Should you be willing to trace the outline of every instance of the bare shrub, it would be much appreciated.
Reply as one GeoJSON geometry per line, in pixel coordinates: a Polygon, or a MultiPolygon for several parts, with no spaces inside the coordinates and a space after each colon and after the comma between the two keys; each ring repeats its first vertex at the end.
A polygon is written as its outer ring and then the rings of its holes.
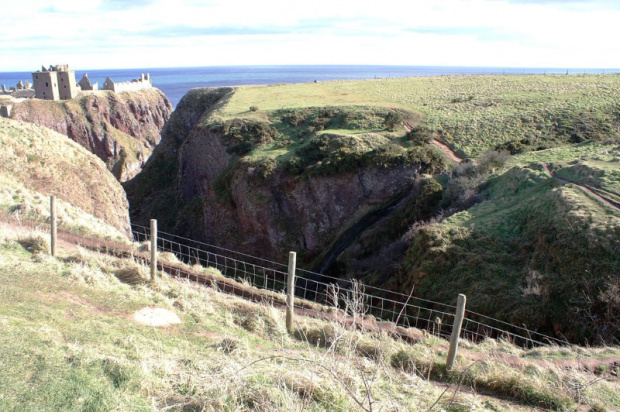
{"type": "Polygon", "coordinates": [[[511,156],[509,151],[505,150],[491,150],[486,152],[478,158],[477,163],[477,167],[478,173],[482,174],[486,174],[493,173],[503,167],[511,156]]]}

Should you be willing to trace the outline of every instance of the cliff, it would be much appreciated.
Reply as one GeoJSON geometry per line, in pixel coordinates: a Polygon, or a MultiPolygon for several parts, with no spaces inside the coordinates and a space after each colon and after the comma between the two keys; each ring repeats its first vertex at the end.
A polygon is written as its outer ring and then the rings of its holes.
{"type": "Polygon", "coordinates": [[[74,100],[52,101],[29,99],[14,105],[11,117],[16,120],[32,123],[47,127],[70,138],[103,160],[109,169],[119,181],[124,181],[136,175],[148,158],[160,139],[160,133],[172,110],[171,104],[162,92],[157,89],[149,89],[138,91],[117,94],[109,91],[100,91],[82,94],[74,100]]]}
{"type": "Polygon", "coordinates": [[[302,264],[318,266],[326,257],[328,246],[333,243],[348,229],[359,223],[368,214],[391,206],[411,192],[417,178],[423,173],[440,171],[445,167],[441,155],[428,148],[405,148],[386,130],[351,135],[358,122],[372,122],[366,128],[383,128],[382,123],[390,109],[372,107],[308,108],[297,111],[284,110],[270,114],[269,118],[220,118],[218,112],[236,92],[233,88],[194,90],[183,98],[162,134],[162,141],[141,174],[124,185],[131,203],[132,221],[144,224],[151,218],[157,218],[164,229],[209,242],[271,259],[283,260],[290,249],[299,252],[302,264]],[[309,132],[308,127],[323,122],[323,129],[309,132]]]}
{"type": "Polygon", "coordinates": [[[23,219],[28,219],[44,222],[49,215],[49,195],[56,195],[59,205],[59,224],[61,228],[80,231],[88,234],[107,233],[111,236],[123,236],[127,238],[130,234],[130,228],[127,199],[119,182],[108,172],[102,161],[79,145],[56,132],[41,126],[0,118],[0,162],[2,166],[0,170],[0,211],[12,215],[18,223],[23,219]],[[109,231],[108,226],[115,228],[109,231]]]}

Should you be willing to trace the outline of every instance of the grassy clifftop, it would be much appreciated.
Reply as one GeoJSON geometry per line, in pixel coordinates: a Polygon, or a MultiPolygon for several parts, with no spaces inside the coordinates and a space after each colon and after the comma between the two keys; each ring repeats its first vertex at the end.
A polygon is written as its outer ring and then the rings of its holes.
{"type": "Polygon", "coordinates": [[[439,137],[464,156],[475,157],[489,149],[503,147],[515,153],[540,148],[547,148],[566,143],[576,143],[586,140],[618,139],[618,119],[620,107],[620,76],[616,75],[526,75],[512,76],[449,76],[426,78],[382,79],[355,81],[340,81],[287,85],[241,87],[219,113],[222,118],[257,117],[281,108],[295,108],[330,105],[367,105],[389,107],[418,112],[424,115],[422,126],[438,132],[439,137]],[[248,113],[250,106],[258,106],[259,113],[248,113]]]}
{"type": "Polygon", "coordinates": [[[620,333],[611,320],[619,318],[617,302],[609,297],[618,283],[619,243],[617,228],[618,180],[617,148],[620,142],[620,75],[556,76],[452,76],[428,78],[387,79],[195,90],[178,107],[157,156],[137,179],[126,186],[132,202],[132,217],[143,222],[157,216],[171,230],[253,254],[282,255],[284,250],[298,250],[304,264],[331,269],[335,275],[363,277],[370,283],[389,284],[405,293],[449,303],[462,291],[472,295],[472,309],[553,334],[560,334],[580,342],[616,342],[620,333]],[[466,162],[461,160],[437,142],[444,142],[466,162]],[[377,187],[398,189],[376,192],[377,187]]]}

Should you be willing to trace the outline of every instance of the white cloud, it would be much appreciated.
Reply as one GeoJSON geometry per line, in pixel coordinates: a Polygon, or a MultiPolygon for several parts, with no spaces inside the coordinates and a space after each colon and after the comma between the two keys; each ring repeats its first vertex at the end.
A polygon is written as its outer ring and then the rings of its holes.
{"type": "Polygon", "coordinates": [[[546,67],[620,67],[620,49],[613,29],[620,18],[620,8],[610,1],[494,0],[437,0],[431,1],[389,0],[382,2],[366,0],[323,0],[303,1],[265,0],[258,2],[243,0],[214,1],[136,0],[32,0],[27,13],[14,2],[9,2],[0,14],[0,49],[3,55],[0,71],[30,70],[42,64],[67,63],[80,68],[107,68],[240,64],[364,64],[451,65],[546,67]]]}

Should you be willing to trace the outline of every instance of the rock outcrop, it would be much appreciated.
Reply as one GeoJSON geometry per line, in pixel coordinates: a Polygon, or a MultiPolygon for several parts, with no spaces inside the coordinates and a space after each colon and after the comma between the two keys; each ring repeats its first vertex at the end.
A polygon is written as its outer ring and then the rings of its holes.
{"type": "Polygon", "coordinates": [[[156,88],[132,92],[116,93],[108,91],[100,91],[84,94],[72,100],[54,101],[30,99],[14,105],[11,117],[16,120],[28,122],[47,127],[69,137],[103,160],[118,180],[125,181],[136,175],[140,170],[160,140],[160,133],[172,110],[172,106],[164,94],[156,88]]]}

